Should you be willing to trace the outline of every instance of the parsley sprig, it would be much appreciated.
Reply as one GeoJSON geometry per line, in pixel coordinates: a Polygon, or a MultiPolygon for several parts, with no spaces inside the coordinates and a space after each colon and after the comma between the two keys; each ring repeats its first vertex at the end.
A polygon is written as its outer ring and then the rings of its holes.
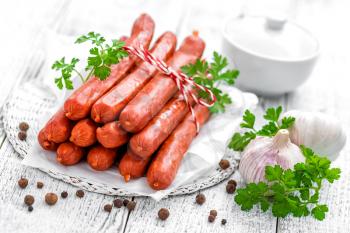
{"type": "Polygon", "coordinates": [[[263,115],[264,119],[268,121],[259,131],[255,127],[255,122],[256,118],[254,114],[248,110],[246,110],[243,116],[243,121],[240,125],[242,129],[246,129],[249,131],[242,133],[235,133],[231,139],[228,147],[236,151],[243,151],[245,147],[249,144],[250,141],[256,138],[256,136],[262,136],[271,137],[275,136],[277,132],[281,129],[287,129],[292,126],[295,120],[295,117],[285,117],[280,120],[280,116],[282,112],[282,107],[280,106],[276,108],[268,108],[264,116],[263,115]]]}
{"type": "Polygon", "coordinates": [[[311,215],[318,220],[323,220],[328,209],[327,205],[319,203],[319,194],[324,180],[332,183],[340,178],[340,168],[330,168],[331,162],[325,157],[315,154],[311,149],[301,146],[301,150],[306,159],[304,163],[298,163],[294,165],[294,169],[283,170],[279,165],[265,167],[265,174],[266,182],[252,183],[247,184],[246,188],[241,188],[237,190],[237,194],[234,199],[241,209],[247,211],[252,209],[254,205],[260,206],[261,210],[265,212],[271,207],[273,215],[277,217],[285,217],[290,214],[295,217],[299,217],[311,215]]]}
{"type": "Polygon", "coordinates": [[[75,67],[79,60],[78,58],[72,58],[71,63],[66,63],[64,57],[57,61],[52,65],[52,69],[62,72],[59,77],[55,78],[55,82],[58,88],[61,89],[64,87],[67,89],[73,89],[73,84],[71,80],[72,74],[73,72],[77,74],[80,78],[83,83],[85,82],[93,75],[99,79],[104,80],[110,75],[111,71],[111,65],[119,63],[122,59],[128,56],[128,54],[123,48],[125,42],[118,40],[112,40],[111,44],[107,44],[105,38],[98,33],[93,32],[89,32],[88,34],[81,36],[74,42],[79,44],[90,41],[93,46],[89,51],[89,56],[87,59],[87,64],[84,70],[88,72],[85,78],[75,67]]]}
{"type": "MultiPolygon", "coordinates": [[[[226,69],[228,62],[226,57],[224,57],[216,52],[213,52],[213,61],[209,63],[209,62],[202,60],[197,60],[194,64],[190,64],[182,67],[182,72],[183,72],[190,77],[193,77],[194,81],[198,84],[206,87],[213,92],[217,99],[214,105],[209,110],[214,113],[225,112],[225,105],[232,103],[232,101],[228,94],[223,92],[218,86],[223,82],[229,85],[234,85],[235,81],[239,74],[239,70],[232,70],[226,69]]],[[[207,99],[209,98],[208,94],[203,91],[199,91],[198,95],[202,98],[207,99]]]]}

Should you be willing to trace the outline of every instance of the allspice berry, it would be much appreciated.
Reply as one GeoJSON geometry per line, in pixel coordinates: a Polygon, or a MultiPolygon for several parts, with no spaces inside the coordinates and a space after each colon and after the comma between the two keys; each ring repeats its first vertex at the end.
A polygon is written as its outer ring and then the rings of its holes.
{"type": "Polygon", "coordinates": [[[107,212],[111,212],[112,208],[112,205],[111,204],[107,204],[104,206],[104,210],[107,212]]]}
{"type": "Polygon", "coordinates": [[[210,213],[210,215],[212,215],[216,217],[217,215],[217,211],[215,210],[211,210],[210,213]]]}
{"type": "Polygon", "coordinates": [[[201,193],[197,195],[196,198],[196,203],[200,205],[202,205],[206,200],[205,195],[201,193]]]}
{"type": "Polygon", "coordinates": [[[23,189],[27,187],[28,183],[28,180],[25,178],[20,178],[22,179],[18,180],[18,183],[19,187],[23,189]]]}
{"type": "Polygon", "coordinates": [[[228,222],[227,221],[226,219],[222,219],[221,224],[224,225],[228,222]]]}
{"type": "Polygon", "coordinates": [[[123,200],[119,199],[115,199],[113,202],[114,206],[117,208],[121,208],[123,205],[123,200]]]}
{"type": "Polygon", "coordinates": [[[62,191],[64,192],[61,192],[61,197],[65,199],[66,198],[68,197],[68,193],[66,191],[62,191]]]}
{"type": "Polygon", "coordinates": [[[228,184],[232,184],[236,186],[237,186],[237,182],[234,180],[232,179],[228,181],[228,184]]]}
{"type": "Polygon", "coordinates": [[[28,206],[34,205],[33,204],[35,200],[33,196],[31,195],[26,195],[24,199],[24,203],[28,206]]]}
{"type": "Polygon", "coordinates": [[[18,138],[22,141],[26,139],[27,137],[27,136],[26,132],[22,131],[21,130],[18,134],[18,138]]]}
{"type": "Polygon", "coordinates": [[[222,167],[220,168],[224,170],[230,167],[230,164],[228,160],[224,159],[223,159],[219,162],[219,166],[222,167]]]}
{"type": "Polygon", "coordinates": [[[41,181],[37,182],[37,187],[38,189],[42,189],[44,185],[43,182],[39,182],[41,181]]]}
{"type": "Polygon", "coordinates": [[[128,205],[126,206],[130,212],[131,211],[134,210],[136,206],[136,202],[132,201],[130,201],[126,204],[128,205]]]}
{"type": "Polygon", "coordinates": [[[28,123],[25,122],[21,122],[19,125],[19,129],[22,131],[26,131],[30,128],[29,127],[28,123]]]}
{"type": "Polygon", "coordinates": [[[33,207],[32,206],[28,206],[28,211],[31,212],[33,211],[33,207]]]}
{"type": "Polygon", "coordinates": [[[209,215],[208,218],[209,223],[210,222],[214,222],[216,217],[212,215],[209,215]]]}
{"type": "Polygon", "coordinates": [[[127,205],[129,201],[128,199],[124,199],[123,201],[123,205],[126,206],[127,206],[127,205]]]}
{"type": "Polygon", "coordinates": [[[233,194],[235,192],[236,188],[236,186],[232,184],[227,184],[226,187],[226,192],[230,194],[233,194]]]}
{"type": "Polygon", "coordinates": [[[164,208],[161,208],[158,212],[158,217],[162,220],[164,221],[165,220],[169,217],[170,213],[168,209],[164,208]]]}
{"type": "Polygon", "coordinates": [[[45,196],[45,202],[49,205],[55,205],[58,199],[58,196],[54,193],[47,193],[45,196]]]}
{"type": "Polygon", "coordinates": [[[76,192],[76,196],[80,198],[84,197],[84,191],[82,190],[77,190],[76,192]]]}

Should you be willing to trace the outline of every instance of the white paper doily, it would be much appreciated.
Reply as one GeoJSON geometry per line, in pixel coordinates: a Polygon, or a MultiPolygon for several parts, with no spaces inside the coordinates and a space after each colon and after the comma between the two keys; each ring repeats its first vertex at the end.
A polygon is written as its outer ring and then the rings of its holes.
{"type": "MultiPolygon", "coordinates": [[[[32,82],[28,82],[16,89],[9,98],[4,105],[1,113],[1,117],[6,135],[8,139],[18,153],[23,159],[29,152],[31,147],[37,138],[38,131],[40,130],[38,122],[41,117],[49,111],[55,103],[55,98],[43,87],[39,84],[32,82]],[[20,141],[18,138],[19,129],[18,128],[19,122],[27,122],[30,126],[26,141],[20,141]]],[[[220,182],[229,177],[232,173],[236,171],[238,166],[239,154],[230,150],[226,150],[224,158],[230,161],[231,165],[228,169],[224,170],[218,168],[207,176],[185,185],[179,187],[168,195],[179,195],[192,193],[201,189],[207,188],[220,182]]],[[[64,181],[80,188],[90,191],[109,195],[130,196],[137,196],[139,195],[123,189],[111,187],[105,184],[95,182],[82,177],[75,177],[41,168],[39,169],[53,177],[64,181]]]]}

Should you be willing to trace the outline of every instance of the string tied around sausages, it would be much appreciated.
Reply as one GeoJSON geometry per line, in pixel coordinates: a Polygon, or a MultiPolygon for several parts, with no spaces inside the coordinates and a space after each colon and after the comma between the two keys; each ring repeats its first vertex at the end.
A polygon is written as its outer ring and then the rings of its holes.
{"type": "Polygon", "coordinates": [[[196,125],[197,133],[199,132],[200,127],[198,122],[193,108],[191,103],[189,99],[191,97],[196,104],[200,104],[206,107],[212,107],[216,101],[216,97],[211,90],[203,86],[198,84],[194,81],[192,77],[189,77],[185,74],[183,72],[174,70],[173,68],[169,66],[163,61],[154,56],[147,50],[141,45],[137,48],[130,46],[125,46],[123,47],[128,53],[136,56],[142,60],[149,63],[155,67],[161,72],[173,79],[177,86],[181,95],[185,101],[191,113],[193,119],[196,125]],[[193,88],[206,92],[210,98],[210,101],[206,101],[202,98],[198,98],[193,88]]]}

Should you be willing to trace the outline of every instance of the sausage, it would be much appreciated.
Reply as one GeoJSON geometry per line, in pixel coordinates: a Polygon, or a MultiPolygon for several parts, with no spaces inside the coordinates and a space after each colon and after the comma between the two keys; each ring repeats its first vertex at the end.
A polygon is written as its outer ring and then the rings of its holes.
{"type": "Polygon", "coordinates": [[[97,128],[96,133],[97,139],[104,147],[109,148],[116,148],[128,142],[129,138],[129,136],[128,132],[127,132],[121,128],[120,123],[121,122],[116,121],[105,124],[104,126],[97,128]]]}
{"type": "Polygon", "coordinates": [[[39,132],[38,137],[39,144],[46,150],[54,150],[57,148],[57,144],[64,142],[69,139],[70,134],[73,126],[73,122],[72,122],[66,117],[65,116],[63,108],[62,108],[56,112],[46,124],[43,129],[39,132]]]}
{"type": "Polygon", "coordinates": [[[87,147],[92,145],[97,141],[96,134],[97,125],[90,119],[85,119],[81,120],[73,127],[70,139],[71,143],[72,142],[76,145],[82,147],[87,147]]]}
{"type": "MultiPolygon", "coordinates": [[[[79,120],[87,117],[90,113],[91,108],[94,103],[104,94],[109,90],[118,82],[124,77],[125,77],[127,72],[132,68],[135,63],[136,57],[132,56],[128,56],[119,63],[111,66],[111,74],[106,80],[102,81],[94,77],[91,78],[85,83],[72,93],[72,95],[65,101],[64,108],[67,117],[72,120],[79,120]]],[[[148,48],[154,33],[154,21],[150,16],[146,14],[142,14],[135,22],[132,30],[131,37],[126,40],[126,45],[133,46],[137,46],[142,45],[146,48],[148,48]]]]}
{"type": "Polygon", "coordinates": [[[116,150],[114,149],[109,149],[104,147],[100,145],[97,145],[90,150],[87,157],[87,161],[91,168],[95,170],[102,171],[109,169],[113,164],[117,156],[116,150]]]}
{"type": "MultiPolygon", "coordinates": [[[[161,190],[165,189],[170,186],[175,178],[176,174],[181,163],[182,159],[190,145],[192,141],[196,135],[196,125],[192,118],[191,113],[188,113],[185,118],[183,122],[179,125],[177,127],[163,144],[156,155],[149,168],[147,172],[147,180],[151,188],[157,190],[161,190]]],[[[200,105],[196,105],[194,109],[198,123],[202,125],[209,119],[210,113],[208,108],[200,105]]]]}
{"type": "MultiPolygon", "coordinates": [[[[133,135],[130,140],[129,146],[134,152],[138,156],[143,159],[145,159],[151,156],[171,133],[174,129],[183,119],[189,110],[186,102],[180,97],[175,97],[169,101],[159,113],[150,121],[146,127],[142,129],[139,133],[133,135]]],[[[193,104],[193,101],[190,102],[193,104]]]]}
{"type": "Polygon", "coordinates": [[[76,164],[82,159],[84,155],[84,149],[78,146],[73,143],[69,142],[64,142],[58,146],[56,156],[56,160],[63,165],[67,166],[76,164]]]}
{"type": "MultiPolygon", "coordinates": [[[[174,81],[164,74],[158,74],[151,80],[144,87],[128,104],[121,113],[119,119],[123,128],[128,131],[134,133],[138,132],[147,125],[147,124],[163,107],[177,91],[177,87],[174,81]]],[[[202,55],[205,45],[204,41],[195,34],[190,36],[186,37],[180,48],[168,63],[169,66],[178,71],[183,66],[189,63],[192,63],[202,55]]]]}
{"type": "MultiPolygon", "coordinates": [[[[147,62],[143,62],[130,74],[126,77],[117,85],[112,88],[112,89],[99,99],[97,101],[92,107],[91,112],[91,118],[96,122],[102,123],[107,123],[117,119],[121,111],[126,105],[140,90],[149,80],[157,71],[157,68],[147,62]]],[[[152,55],[162,60],[168,59],[174,52],[176,45],[176,36],[171,32],[165,32],[156,42],[151,51],[152,55]]]]}
{"type": "Polygon", "coordinates": [[[124,177],[125,182],[128,182],[131,178],[133,179],[141,177],[145,174],[146,169],[151,157],[150,157],[146,159],[145,160],[136,158],[135,154],[129,149],[128,150],[122,158],[119,164],[119,170],[120,174],[124,177]]]}

